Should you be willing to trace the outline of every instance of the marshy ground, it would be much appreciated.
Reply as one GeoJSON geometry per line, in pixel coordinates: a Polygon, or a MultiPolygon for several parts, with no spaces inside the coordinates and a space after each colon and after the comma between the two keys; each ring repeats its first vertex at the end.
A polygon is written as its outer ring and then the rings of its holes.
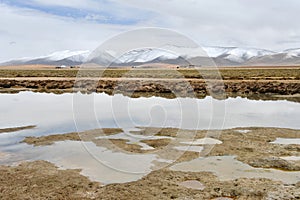
{"type": "Polygon", "coordinates": [[[242,67],[213,69],[209,68],[189,69],[140,69],[136,68],[132,69],[102,69],[98,70],[92,69],[47,69],[43,68],[35,69],[8,69],[8,67],[0,69],[0,93],[27,91],[61,93],[78,91],[91,93],[92,92],[104,92],[109,94],[120,93],[134,97],[147,96],[161,96],[171,98],[189,96],[200,98],[210,95],[218,98],[222,98],[240,96],[256,99],[286,99],[299,102],[300,86],[300,67],[294,66],[290,67],[262,67],[248,68],[242,67]]]}
{"type": "Polygon", "coordinates": [[[104,147],[114,152],[122,151],[127,153],[148,154],[156,153],[162,160],[160,162],[170,158],[180,150],[173,148],[187,144],[191,146],[200,146],[204,149],[200,153],[188,148],[173,164],[167,164],[162,167],[162,163],[153,163],[157,169],[147,174],[139,180],[123,183],[104,184],[91,181],[80,173],[80,169],[76,170],[60,170],[51,163],[44,161],[25,162],[16,166],[0,166],[0,177],[1,199],[22,198],[28,198],[45,199],[49,198],[88,199],[220,199],[300,199],[300,144],[296,142],[284,143],[276,142],[278,138],[287,139],[294,141],[300,138],[299,130],[276,128],[238,128],[219,131],[202,131],[182,130],[171,128],[142,128],[131,133],[135,136],[154,136],[159,138],[141,140],[154,149],[143,150],[139,144],[133,144],[123,139],[104,139],[98,137],[111,137],[122,133],[122,129],[103,129],[86,131],[78,133],[72,133],[35,137],[26,137],[23,142],[36,146],[50,146],[58,142],[67,140],[72,141],[92,142],[98,146],[104,147]],[[200,188],[184,186],[185,181],[199,182],[200,188]],[[190,135],[194,135],[191,143],[190,135]],[[210,140],[203,140],[203,138],[210,138],[210,140]],[[114,145],[104,145],[109,143],[114,145]]]}
{"type": "MultiPolygon", "coordinates": [[[[58,143],[62,146],[71,142],[80,143],[89,143],[112,153],[121,153],[131,155],[155,155],[160,159],[153,161],[151,171],[137,180],[123,183],[114,182],[107,184],[97,181],[93,181],[86,176],[83,169],[69,169],[58,168],[55,162],[51,162],[41,159],[31,160],[7,166],[0,166],[0,199],[183,199],[254,199],[276,199],[281,200],[300,199],[300,131],[291,129],[258,127],[240,128],[221,130],[181,130],[173,128],[142,128],[130,132],[130,137],[138,137],[130,141],[123,130],[114,128],[43,136],[28,136],[23,139],[21,145],[28,145],[33,150],[45,147],[51,147],[56,148],[58,143]]],[[[132,97],[151,96],[163,96],[169,98],[174,98],[180,96],[188,96],[202,98],[214,92],[216,98],[223,98],[239,96],[256,99],[281,99],[300,102],[300,67],[286,67],[222,68],[217,71],[209,69],[128,69],[87,70],[69,69],[31,68],[25,69],[4,67],[0,69],[0,93],[16,93],[22,91],[61,93],[78,91],[87,92],[123,93],[132,97]]],[[[35,128],[35,126],[26,126],[0,129],[0,133],[10,134],[12,132],[35,128]]],[[[7,152],[0,152],[0,159],[9,159],[7,152]]]]}

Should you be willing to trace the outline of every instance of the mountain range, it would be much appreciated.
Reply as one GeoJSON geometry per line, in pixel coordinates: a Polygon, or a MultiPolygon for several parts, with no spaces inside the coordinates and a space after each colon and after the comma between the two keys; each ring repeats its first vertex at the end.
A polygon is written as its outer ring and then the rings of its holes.
{"type": "Polygon", "coordinates": [[[65,65],[69,66],[76,65],[80,65],[84,63],[94,63],[102,65],[106,65],[110,64],[116,66],[122,66],[126,65],[131,66],[154,63],[164,63],[180,65],[184,65],[190,63],[199,63],[199,65],[208,65],[212,63],[212,61],[218,66],[235,66],[280,65],[296,65],[300,64],[300,49],[289,49],[281,52],[277,52],[261,49],[233,47],[213,47],[193,48],[172,46],[168,46],[166,52],[165,48],[155,49],[149,48],[132,50],[116,58],[112,52],[97,52],[97,53],[89,51],[70,51],[70,50],[55,52],[49,55],[37,57],[16,59],[1,63],[0,65],[18,65],[35,64],[58,65],[65,65]]]}

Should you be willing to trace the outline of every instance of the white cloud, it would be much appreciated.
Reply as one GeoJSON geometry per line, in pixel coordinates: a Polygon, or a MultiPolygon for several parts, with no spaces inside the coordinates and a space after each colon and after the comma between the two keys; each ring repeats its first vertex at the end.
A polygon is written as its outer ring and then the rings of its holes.
{"type": "Polygon", "coordinates": [[[277,50],[281,50],[285,48],[300,46],[300,40],[295,41],[295,36],[300,36],[300,24],[296,22],[299,16],[300,1],[296,0],[240,0],[230,0],[226,1],[222,0],[167,0],[163,1],[151,0],[139,1],[141,0],[118,0],[118,2],[122,2],[135,7],[147,9],[157,13],[157,19],[152,19],[152,22],[161,21],[160,26],[171,28],[188,35],[193,39],[204,45],[247,46],[251,46],[261,48],[267,48],[277,50]],[[293,41],[293,44],[285,41],[293,41]]]}
{"type": "MultiPolygon", "coordinates": [[[[80,11],[84,11],[97,12],[98,16],[105,14],[116,18],[126,20],[126,19],[130,19],[139,20],[137,19],[142,18],[146,15],[149,15],[149,12],[145,12],[145,9],[142,8],[140,9],[135,8],[134,10],[132,5],[128,6],[128,4],[120,2],[115,2],[111,0],[62,0],[58,1],[46,0],[30,0],[31,3],[36,4],[42,6],[49,6],[64,7],[69,8],[78,9],[79,13],[80,11]]],[[[95,13],[91,14],[95,15],[95,13]]]]}
{"type": "Polygon", "coordinates": [[[0,61],[18,57],[33,56],[38,56],[61,50],[93,50],[103,41],[115,34],[128,30],[141,27],[151,27],[155,26],[172,29],[186,35],[200,44],[205,45],[254,47],[275,50],[300,47],[300,23],[298,23],[300,0],[228,0],[165,0],[161,1],[155,0],[107,0],[103,1],[89,0],[63,0],[59,1],[41,0],[32,0],[42,6],[63,6],[78,9],[93,10],[98,12],[93,12],[80,19],[65,18],[30,9],[21,8],[0,4],[1,23],[0,32],[0,61]],[[109,22],[112,16],[119,20],[132,19],[137,23],[130,26],[113,24],[97,24],[91,20],[101,20],[109,22]],[[111,16],[104,15],[111,12],[111,16]]]}
{"type": "Polygon", "coordinates": [[[1,4],[0,5],[0,11],[1,15],[0,22],[1,25],[0,30],[1,55],[0,53],[0,61],[21,57],[27,57],[44,55],[56,51],[69,49],[70,50],[86,50],[84,49],[92,50],[98,46],[101,42],[115,34],[133,28],[130,26],[99,24],[83,20],[73,20],[69,18],[58,17],[27,9],[14,8],[1,4]]]}

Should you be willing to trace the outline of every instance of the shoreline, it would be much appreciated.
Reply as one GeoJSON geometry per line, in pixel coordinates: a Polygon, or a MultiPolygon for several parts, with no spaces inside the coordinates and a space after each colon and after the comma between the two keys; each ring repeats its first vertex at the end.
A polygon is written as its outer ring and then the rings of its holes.
{"type": "MultiPolygon", "coordinates": [[[[89,130],[77,133],[77,132],[45,136],[37,137],[26,137],[22,142],[30,145],[39,146],[48,146],[60,141],[73,141],[92,142],[98,146],[103,146],[113,151],[120,151],[131,153],[148,153],[155,152],[164,148],[174,148],[176,145],[183,146],[184,139],[189,140],[195,140],[203,138],[209,138],[220,142],[209,144],[199,145],[204,147],[201,156],[220,156],[233,155],[237,156],[237,160],[244,162],[254,167],[276,168],[291,171],[300,171],[300,161],[295,163],[285,162],[278,157],[283,156],[299,156],[300,149],[299,145],[292,145],[282,146],[271,143],[278,138],[300,138],[300,131],[296,129],[256,127],[249,127],[218,130],[183,130],[175,128],[140,127],[141,130],[131,132],[135,137],[151,135],[150,139],[143,139],[140,142],[148,145],[155,149],[149,150],[143,150],[139,143],[135,143],[131,144],[127,139],[121,138],[110,138],[106,136],[116,135],[124,131],[118,128],[100,129],[89,130]],[[151,139],[154,136],[162,137],[159,139],[151,139]]],[[[197,154],[192,153],[182,157],[183,160],[193,159],[197,154]]],[[[166,159],[167,158],[163,153],[161,158],[166,159]]],[[[187,145],[193,146],[191,143],[187,145]]]]}
{"type": "Polygon", "coordinates": [[[136,97],[160,96],[168,98],[183,97],[190,97],[203,98],[206,96],[212,96],[218,99],[237,96],[269,100],[276,99],[288,100],[300,102],[300,66],[288,67],[235,67],[212,69],[208,68],[190,69],[175,69],[161,68],[139,69],[122,68],[112,69],[52,69],[40,67],[26,68],[19,67],[19,68],[0,67],[0,93],[17,93],[21,91],[27,91],[53,93],[59,94],[79,91],[85,93],[100,93],[104,92],[108,94],[119,93],[129,96],[136,97]]]}
{"type": "MultiPolygon", "coordinates": [[[[43,136],[28,135],[19,137],[24,140],[0,152],[0,156],[4,165],[0,165],[0,187],[1,199],[28,199],[33,198],[47,199],[51,198],[60,199],[131,199],[135,198],[148,199],[213,199],[217,200],[224,199],[254,200],[259,199],[300,199],[300,129],[268,127],[245,127],[216,130],[183,130],[171,128],[140,127],[132,131],[113,128],[91,130],[43,136]],[[119,172],[138,172],[143,172],[133,177],[119,172]],[[105,159],[100,162],[95,156],[105,159]],[[22,149],[15,150],[21,145],[22,149]]],[[[226,68],[220,70],[223,80],[219,80],[211,74],[209,70],[203,70],[209,78],[205,81],[195,70],[141,69],[129,73],[130,69],[109,69],[102,79],[95,78],[94,70],[83,70],[82,78],[75,78],[78,71],[70,69],[66,70],[27,68],[29,69],[4,69],[0,69],[0,93],[17,93],[27,91],[41,93],[50,93],[59,94],[79,92],[86,94],[103,93],[110,95],[121,94],[134,98],[156,96],[173,99],[178,97],[203,98],[209,96],[220,100],[238,97],[257,100],[283,100],[300,102],[300,67],[275,69],[266,67],[262,68],[226,68]],[[91,74],[93,78],[85,78],[91,74]]],[[[34,126],[0,129],[4,133],[25,129],[34,126]]]]}
{"type": "Polygon", "coordinates": [[[36,128],[36,125],[30,125],[28,126],[13,127],[9,128],[1,128],[0,130],[0,134],[5,133],[15,132],[24,130],[36,128]]]}
{"type": "Polygon", "coordinates": [[[156,96],[177,97],[194,97],[199,98],[207,96],[212,96],[216,98],[224,98],[240,96],[243,97],[256,97],[263,96],[267,99],[284,99],[288,100],[291,99],[298,102],[300,101],[300,81],[255,81],[251,80],[227,81],[219,81],[205,82],[204,80],[190,79],[189,81],[177,79],[167,80],[163,80],[155,79],[151,81],[149,80],[142,80],[136,79],[132,80],[128,79],[123,79],[89,80],[55,80],[56,78],[53,80],[49,79],[41,80],[19,80],[15,79],[11,80],[7,79],[0,79],[0,93],[17,93],[21,91],[27,91],[53,93],[61,94],[64,93],[80,92],[87,93],[101,93],[114,94],[112,93],[128,94],[134,97],[146,97],[150,95],[156,96]]]}

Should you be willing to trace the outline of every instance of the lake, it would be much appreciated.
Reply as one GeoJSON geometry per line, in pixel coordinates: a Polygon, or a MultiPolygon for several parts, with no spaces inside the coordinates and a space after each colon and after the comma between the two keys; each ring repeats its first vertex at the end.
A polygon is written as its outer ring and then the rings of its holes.
{"type": "MultiPolygon", "coordinates": [[[[0,94],[1,101],[0,108],[0,128],[6,128],[30,125],[36,125],[37,128],[9,133],[0,134],[0,152],[6,153],[9,157],[0,158],[0,164],[16,164],[25,160],[47,160],[62,168],[78,168],[83,169],[82,174],[103,183],[118,183],[131,181],[139,179],[152,170],[154,161],[173,162],[166,160],[162,160],[154,154],[129,154],[118,152],[113,152],[90,142],[63,141],[50,146],[36,147],[19,142],[28,136],[40,136],[103,128],[121,128],[128,130],[138,127],[170,127],[193,130],[226,129],[240,127],[274,127],[300,129],[299,117],[300,113],[300,103],[285,101],[273,101],[251,100],[244,98],[229,98],[225,100],[218,100],[208,97],[202,99],[184,98],[168,99],[159,97],[141,98],[132,98],[118,94],[111,96],[102,93],[88,94],[63,94],[59,95],[43,93],[23,92],[16,94],[0,94]],[[97,162],[104,157],[105,163],[97,162]],[[136,162],[140,163],[137,168],[136,162]]],[[[127,133],[116,137],[131,137],[127,133]]],[[[200,151],[202,148],[195,147],[195,151],[200,151]]],[[[179,150],[186,147],[178,147],[179,150]]]]}

